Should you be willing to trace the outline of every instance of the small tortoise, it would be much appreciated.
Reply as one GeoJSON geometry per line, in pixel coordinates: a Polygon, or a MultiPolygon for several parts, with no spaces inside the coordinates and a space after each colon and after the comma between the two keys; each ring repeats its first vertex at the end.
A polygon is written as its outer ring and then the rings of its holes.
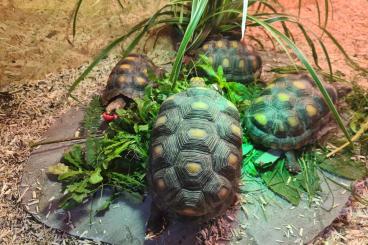
{"type": "Polygon", "coordinates": [[[106,108],[106,112],[110,114],[116,109],[125,107],[129,100],[141,97],[143,97],[144,93],[145,86],[150,82],[148,77],[150,72],[157,76],[161,75],[161,70],[154,65],[145,55],[139,54],[130,54],[116,64],[109,76],[106,87],[101,96],[102,103],[106,108]]]}
{"type": "MultiPolygon", "coordinates": [[[[280,77],[275,80],[265,88],[260,97],[253,101],[245,116],[245,125],[249,135],[254,142],[265,147],[278,151],[285,152],[286,158],[286,166],[290,172],[295,173],[299,172],[300,168],[295,157],[294,151],[301,148],[306,145],[314,142],[320,137],[323,130],[327,125],[331,118],[329,109],[323,98],[322,94],[316,86],[313,80],[306,75],[292,75],[285,77],[280,77]]],[[[348,92],[349,88],[340,84],[338,90],[333,85],[324,83],[324,86],[335,104],[338,97],[342,96],[348,92]]]]}
{"type": "Polygon", "coordinates": [[[228,81],[244,83],[248,83],[253,81],[259,78],[261,73],[262,63],[260,56],[256,52],[253,47],[243,44],[245,43],[233,40],[221,39],[216,41],[212,40],[205,43],[200,50],[199,53],[205,54],[216,70],[221,65],[223,68],[225,77],[228,81]]]}
{"type": "Polygon", "coordinates": [[[150,149],[148,181],[153,199],[151,214],[147,226],[147,238],[153,237],[163,231],[167,223],[168,217],[174,217],[198,221],[204,221],[222,214],[229,206],[233,204],[236,196],[242,160],[242,132],[239,121],[240,116],[236,107],[214,90],[198,86],[194,86],[192,81],[192,87],[183,92],[173,95],[163,102],[153,129],[150,149]]]}

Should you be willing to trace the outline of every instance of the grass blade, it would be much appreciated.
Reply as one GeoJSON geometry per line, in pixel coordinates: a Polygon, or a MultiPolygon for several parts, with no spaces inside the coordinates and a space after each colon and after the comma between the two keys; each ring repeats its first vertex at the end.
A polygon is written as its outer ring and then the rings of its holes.
{"type": "MultiPolygon", "coordinates": [[[[170,12],[164,11],[166,12],[161,12],[165,9],[171,5],[166,5],[159,10],[150,18],[148,18],[142,21],[135,26],[126,34],[117,38],[108,44],[97,56],[92,62],[74,82],[68,90],[67,96],[71,96],[71,94],[74,90],[84,79],[101,60],[108,55],[108,53],[120,43],[127,39],[129,36],[143,28],[147,28],[152,25],[153,21],[160,16],[169,14],[170,12]]],[[[142,36],[140,32],[133,41],[128,47],[127,51],[131,51],[135,46],[138,42],[142,36]]],[[[128,53],[126,52],[123,54],[125,55],[128,53]]]]}
{"type": "Polygon", "coordinates": [[[73,83],[68,90],[67,96],[71,96],[71,94],[74,90],[79,84],[91,71],[104,57],[106,57],[109,52],[120,43],[123,41],[132,34],[141,28],[141,26],[147,21],[145,20],[140,23],[128,33],[122,36],[121,36],[113,41],[100,52],[97,56],[92,62],[84,71],[73,83]]]}
{"type": "Polygon", "coordinates": [[[327,26],[329,14],[329,0],[325,0],[325,17],[324,21],[323,28],[326,28],[327,26]]]}
{"type": "Polygon", "coordinates": [[[332,81],[333,79],[333,73],[331,61],[327,50],[325,46],[322,41],[322,40],[319,39],[320,46],[321,46],[326,58],[326,60],[328,64],[330,77],[329,80],[332,81]]]}
{"type": "Polygon", "coordinates": [[[179,73],[181,69],[182,64],[182,60],[184,56],[186,48],[189,42],[192,37],[198,23],[203,14],[208,2],[208,0],[199,0],[197,1],[193,0],[193,3],[191,19],[185,32],[184,36],[177,53],[176,59],[174,63],[172,71],[169,79],[172,83],[172,85],[173,89],[176,85],[176,80],[178,79],[179,73]],[[194,7],[198,6],[198,8],[194,7]]]}
{"type": "Polygon", "coordinates": [[[242,29],[242,38],[243,40],[246,30],[246,20],[248,9],[248,0],[244,0],[243,3],[243,7],[242,22],[241,21],[242,25],[240,26],[242,26],[241,31],[242,29]]]}
{"type": "Polygon", "coordinates": [[[125,10],[125,8],[123,4],[122,4],[120,0],[115,0],[119,3],[118,4],[123,11],[125,10]]]}
{"type": "Polygon", "coordinates": [[[75,10],[73,14],[73,28],[72,30],[73,40],[74,42],[74,38],[76,34],[76,28],[77,16],[79,12],[81,4],[82,4],[83,0],[78,0],[77,4],[76,5],[75,10]]]}
{"type": "Polygon", "coordinates": [[[331,33],[324,28],[321,27],[321,29],[330,39],[340,51],[344,56],[347,61],[355,68],[364,72],[364,73],[368,73],[368,69],[366,68],[361,67],[360,65],[350,58],[350,57],[346,52],[339,42],[335,39],[331,33]]]}
{"type": "Polygon", "coordinates": [[[321,26],[321,18],[320,9],[319,5],[318,0],[315,0],[315,3],[317,11],[318,21],[318,25],[321,26]]]}
{"type": "Polygon", "coordinates": [[[103,49],[92,62],[83,72],[73,83],[68,90],[67,96],[71,96],[71,94],[74,90],[79,84],[92,70],[104,57],[106,57],[109,52],[116,46],[121,42],[125,40],[128,36],[126,35],[124,35],[120,37],[111,42],[108,46],[103,49]]]}
{"type": "Polygon", "coordinates": [[[320,67],[318,63],[318,57],[314,43],[310,37],[305,30],[302,24],[298,23],[297,24],[299,28],[302,32],[312,52],[312,56],[315,64],[319,69],[320,67]]]}

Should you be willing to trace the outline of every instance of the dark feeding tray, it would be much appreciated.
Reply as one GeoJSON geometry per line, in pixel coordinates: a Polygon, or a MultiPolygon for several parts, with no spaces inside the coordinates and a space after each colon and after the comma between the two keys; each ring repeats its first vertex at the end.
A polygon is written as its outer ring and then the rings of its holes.
{"type": "MultiPolygon", "coordinates": [[[[182,223],[174,220],[165,232],[154,241],[144,241],[145,224],[149,216],[151,199],[149,196],[142,202],[128,195],[123,195],[111,205],[109,209],[102,214],[97,215],[96,211],[101,207],[109,196],[109,189],[105,189],[81,205],[68,211],[59,208],[59,202],[63,194],[62,189],[62,184],[47,174],[47,167],[59,162],[64,152],[72,145],[81,142],[81,140],[71,140],[66,142],[43,145],[33,151],[25,167],[21,185],[22,203],[25,207],[35,218],[49,227],[64,231],[74,236],[115,244],[188,244],[192,245],[196,243],[196,235],[202,227],[192,223],[182,223]]],[[[257,178],[249,178],[242,186],[245,202],[236,214],[237,220],[233,222],[235,235],[231,243],[246,244],[258,244],[262,245],[283,243],[287,244],[296,243],[300,244],[308,242],[317,235],[336,218],[347,201],[350,193],[340,186],[331,181],[322,183],[322,192],[312,205],[309,205],[306,196],[296,208],[272,192],[257,178]]],[[[83,112],[79,110],[71,110],[59,119],[48,131],[45,136],[47,142],[54,142],[72,138],[83,120],[83,112]]],[[[333,176],[329,177],[344,185],[349,186],[352,182],[333,176]]]]}

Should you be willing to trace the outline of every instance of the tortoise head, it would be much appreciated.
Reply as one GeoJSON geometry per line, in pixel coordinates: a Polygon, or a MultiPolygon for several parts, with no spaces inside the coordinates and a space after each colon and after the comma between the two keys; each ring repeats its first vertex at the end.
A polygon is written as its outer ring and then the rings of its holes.
{"type": "Polygon", "coordinates": [[[155,66],[154,69],[154,73],[157,78],[161,78],[165,75],[166,71],[164,68],[155,66]]]}
{"type": "Polygon", "coordinates": [[[352,86],[350,84],[346,83],[338,82],[336,82],[332,84],[335,89],[336,89],[338,97],[339,98],[343,97],[350,93],[352,90],[352,86]]]}
{"type": "Polygon", "coordinates": [[[190,79],[190,83],[191,87],[203,87],[207,86],[205,84],[205,80],[201,77],[193,77],[190,79]]]}

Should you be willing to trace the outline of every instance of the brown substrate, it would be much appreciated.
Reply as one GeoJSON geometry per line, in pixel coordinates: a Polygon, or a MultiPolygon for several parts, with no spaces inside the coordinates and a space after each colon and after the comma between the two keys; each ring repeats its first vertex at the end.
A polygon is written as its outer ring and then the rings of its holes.
{"type": "MultiPolygon", "coordinates": [[[[11,72],[2,74],[8,76],[7,81],[8,86],[4,89],[7,93],[0,94],[0,225],[0,244],[78,244],[90,242],[73,238],[49,229],[34,221],[30,215],[26,213],[20,205],[19,183],[24,165],[30,154],[32,142],[39,141],[46,130],[56,119],[71,107],[78,105],[75,101],[65,98],[66,89],[77,76],[83,68],[77,69],[61,70],[69,65],[70,59],[63,63],[58,59],[44,59],[49,51],[52,58],[56,51],[63,53],[63,49],[58,50],[57,45],[48,48],[45,55],[40,41],[37,37],[35,49],[43,51],[38,56],[34,56],[29,42],[14,42],[12,49],[5,44],[7,60],[1,60],[0,68],[11,72]],[[18,68],[30,69],[32,74],[43,66],[42,74],[55,70],[56,65],[52,66],[49,64],[57,64],[60,73],[47,75],[44,79],[36,81],[30,81],[30,72],[17,72],[18,68]],[[36,58],[40,63],[34,66],[23,66],[36,58]],[[11,56],[20,51],[24,54],[16,57],[16,61],[13,65],[11,56]],[[24,82],[8,84],[8,81],[21,80],[24,82]]],[[[334,20],[329,23],[328,27],[351,55],[364,66],[367,67],[367,53],[368,26],[362,24],[366,23],[365,9],[368,9],[368,2],[364,0],[348,1],[334,1],[334,20]]],[[[326,241],[335,244],[368,244],[368,207],[355,200],[351,200],[346,217],[343,222],[337,221],[328,232],[316,240],[316,244],[326,241]]],[[[91,95],[99,91],[105,82],[110,71],[116,62],[117,58],[108,58],[101,63],[75,93],[79,100],[85,103],[89,100],[91,95]]],[[[32,29],[33,27],[19,26],[15,16],[12,22],[1,21],[0,32],[5,39],[12,38],[28,39],[30,34],[25,34],[22,28],[32,29]],[[10,30],[15,30],[19,35],[10,30]]],[[[331,54],[336,69],[353,78],[359,73],[346,66],[338,52],[331,54]]],[[[316,14],[311,4],[302,9],[305,20],[316,19],[316,14]]],[[[218,231],[208,231],[209,227],[204,227],[212,237],[222,237],[222,224],[220,220],[214,227],[220,227],[218,231]]],[[[63,33],[54,34],[53,29],[45,29],[44,34],[45,41],[63,33]]],[[[367,85],[367,78],[360,75],[360,81],[362,85],[367,85]]],[[[78,51],[76,55],[68,55],[73,59],[79,56],[78,51]]],[[[87,60],[83,58],[76,63],[80,62],[87,60]]],[[[367,192],[366,186],[365,191],[365,196],[367,192]]]]}

